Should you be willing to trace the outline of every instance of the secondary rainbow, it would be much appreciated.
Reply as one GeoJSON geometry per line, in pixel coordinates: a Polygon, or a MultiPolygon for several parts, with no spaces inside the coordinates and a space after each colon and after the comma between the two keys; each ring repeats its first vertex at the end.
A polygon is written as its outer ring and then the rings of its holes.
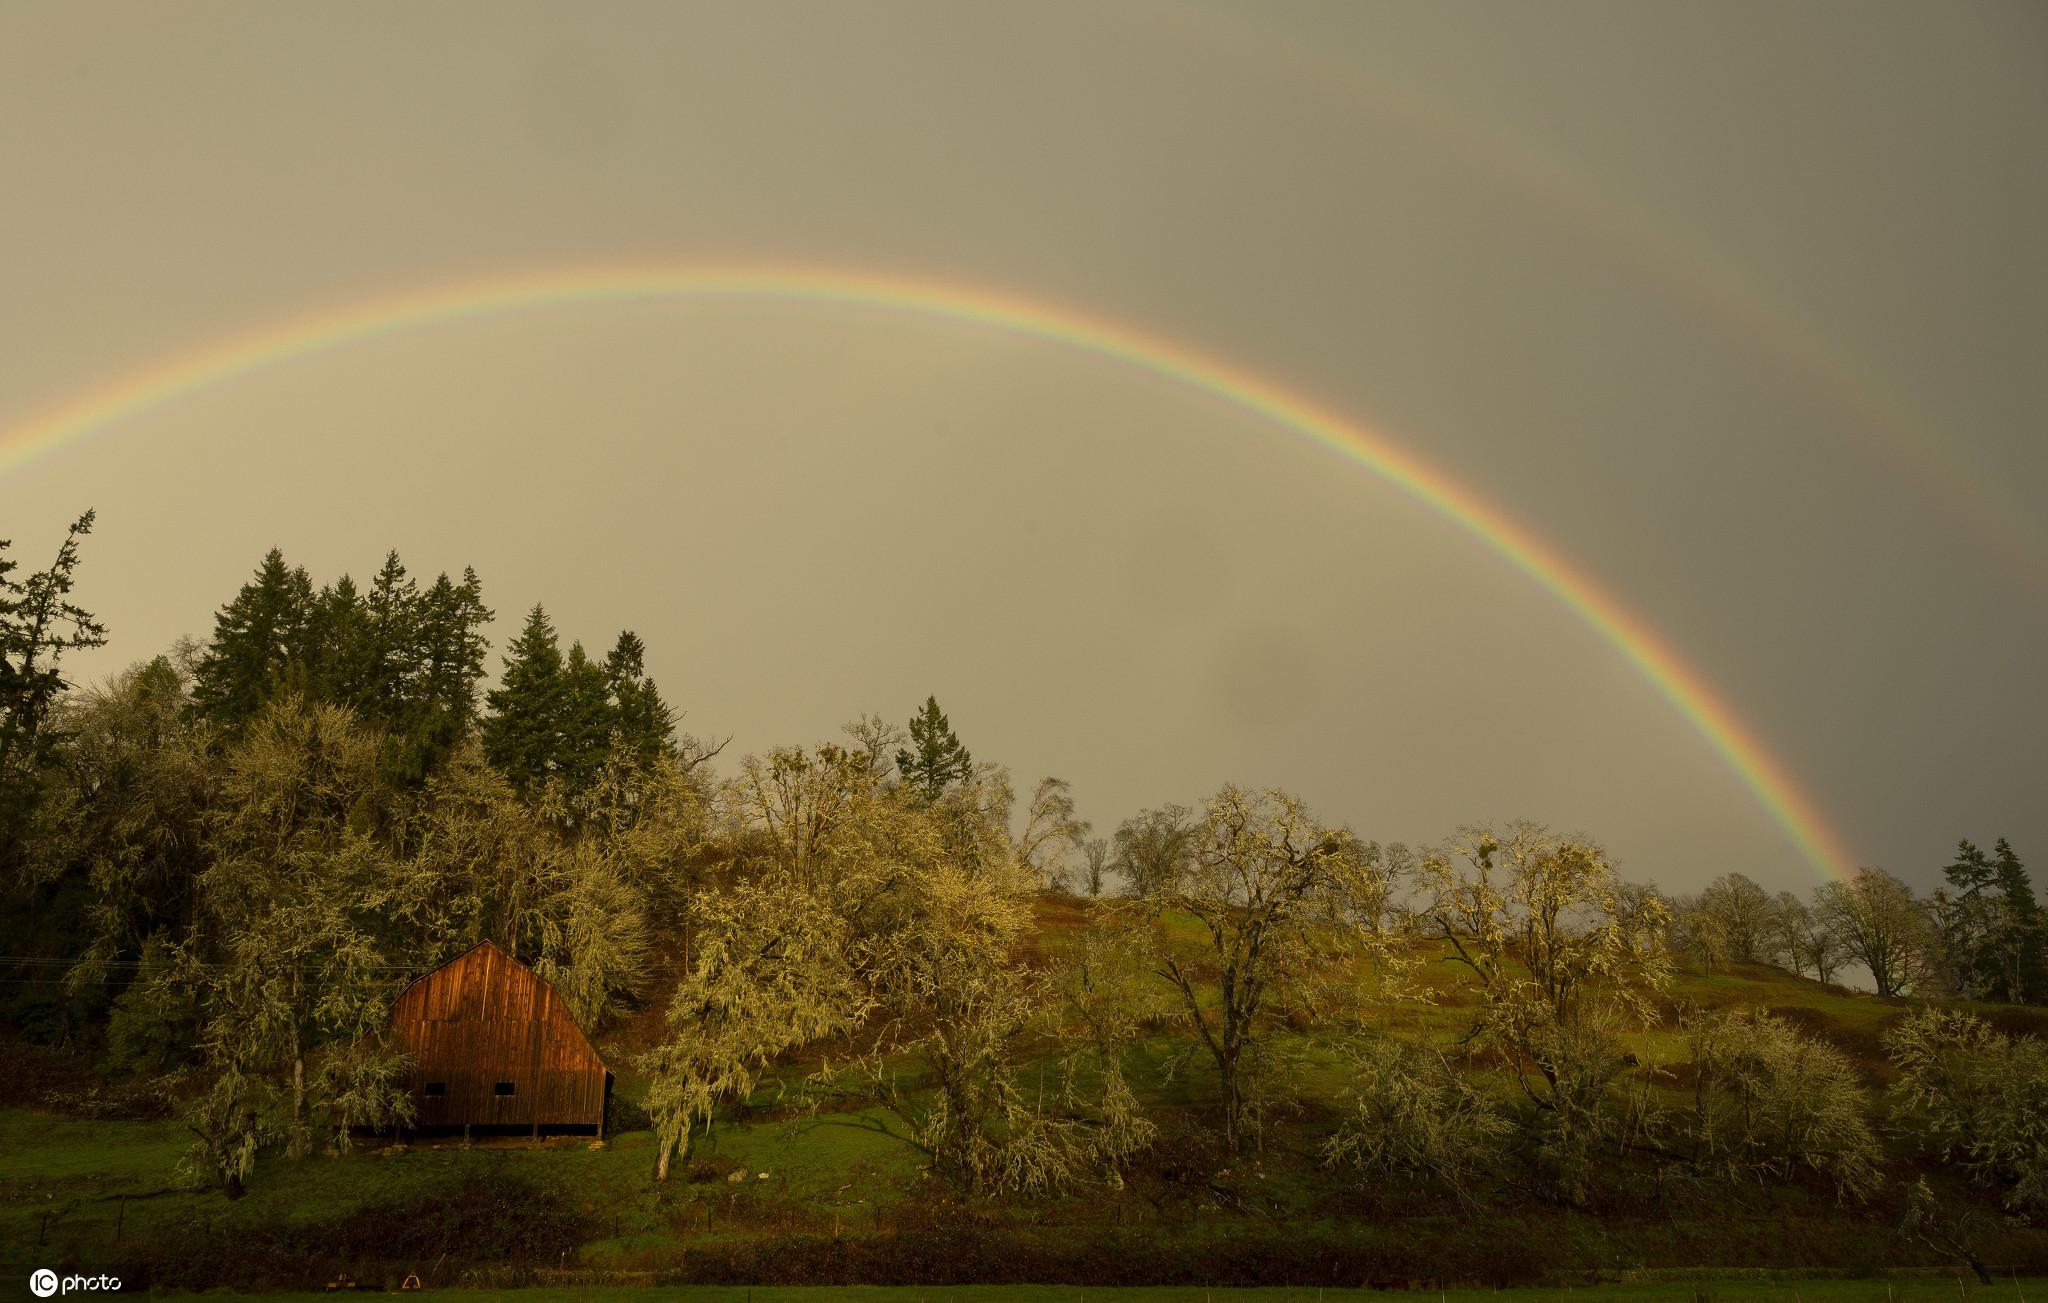
{"type": "Polygon", "coordinates": [[[1555,596],[1624,656],[1686,719],[1731,768],[1809,863],[1825,874],[1846,880],[1854,864],[1823,816],[1735,713],[1653,633],[1584,574],[1498,509],[1376,430],[1264,377],[1192,347],[1134,327],[1015,293],[891,273],[780,264],[630,264],[552,268],[452,282],[361,300],[266,325],[128,375],[0,433],[0,475],[21,468],[34,458],[152,409],[260,369],[369,338],[497,313],[564,305],[659,299],[763,299],[850,305],[956,320],[1069,346],[1175,380],[1260,415],[1349,459],[1436,510],[1555,596]]]}
{"type": "Polygon", "coordinates": [[[2037,596],[2048,595],[2048,536],[2032,507],[1971,459],[1960,441],[1943,435],[1890,381],[1749,276],[1649,218],[1593,182],[1560,153],[1531,147],[1444,100],[1257,23],[1176,3],[1155,7],[1162,20],[1185,32],[1207,36],[1227,48],[1256,47],[1285,66],[1293,85],[1312,85],[1412,134],[1440,154],[1455,156],[1545,205],[1663,290],[1750,347],[1848,431],[1858,433],[1904,482],[1940,504],[1960,530],[1975,536],[2027,581],[2037,596]]]}

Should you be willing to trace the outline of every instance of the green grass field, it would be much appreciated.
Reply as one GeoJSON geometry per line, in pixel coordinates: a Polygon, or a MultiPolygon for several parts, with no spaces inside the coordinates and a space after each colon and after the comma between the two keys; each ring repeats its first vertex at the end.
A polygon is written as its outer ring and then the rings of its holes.
{"type": "MultiPolygon", "coordinates": [[[[1161,1133],[1121,1190],[1097,1187],[1059,1198],[958,1198],[931,1178],[899,1119],[881,1109],[722,1125],[698,1139],[665,1184],[654,1181],[652,1133],[628,1132],[596,1152],[579,1140],[538,1149],[419,1144],[389,1156],[368,1149],[295,1161],[266,1153],[240,1200],[179,1189],[178,1162],[190,1138],[179,1122],[82,1121],[21,1110],[0,1110],[0,1270],[151,1259],[169,1284],[264,1290],[300,1288],[347,1268],[374,1285],[417,1271],[432,1283],[519,1284],[525,1303],[592,1292],[546,1287],[548,1278],[605,1281],[617,1289],[656,1278],[722,1282],[657,1291],[706,1303],[741,1303],[749,1280],[763,1303],[871,1299],[885,1303],[1082,1303],[1074,1287],[1015,1285],[795,1289],[771,1283],[823,1279],[1183,1281],[1177,1288],[1099,1290],[1099,1297],[1177,1303],[1235,1298],[1306,1303],[1301,1289],[1200,1290],[1200,1280],[1288,1282],[1667,1281],[1596,1287],[1601,1298],[1699,1303],[1904,1303],[1973,1294],[1933,1252],[1899,1237],[1896,1197],[1844,1207],[1823,1187],[1688,1187],[1650,1206],[1641,1197],[1564,1210],[1508,1193],[1481,1212],[1416,1192],[1367,1190],[1317,1161],[1317,1146],[1336,1124],[1344,1075],[1338,1052],[1313,1029],[1281,1034],[1295,1061],[1296,1100],[1278,1116],[1263,1152],[1228,1158],[1205,1127],[1214,1085],[1200,1058],[1167,1077],[1177,1039],[1165,1028],[1133,1047],[1132,1079],[1161,1133]],[[1694,1291],[1674,1273],[1789,1272],[1785,1280],[1722,1280],[1694,1291]],[[1880,1275],[1936,1268],[1934,1281],[1880,1275]]],[[[1772,1009],[1848,1053],[1874,1091],[1888,1078],[1881,1033],[1907,1007],[1756,967],[1679,976],[1669,1001],[1772,1009]]],[[[2027,1270],[2048,1267],[2048,1234],[2012,1228],[1985,1244],[1987,1260],[2027,1270]]],[[[1685,1037],[1668,1023],[1629,1038],[1644,1071],[1684,1060],[1685,1037]]],[[[1450,1036],[1466,1013],[1453,998],[1393,1018],[1405,1033],[1450,1036]]],[[[2042,1019],[2031,1010],[1986,1010],[2009,1031],[2031,1030],[2042,1019]]],[[[623,1063],[635,1048],[619,1032],[606,1047],[623,1063]]],[[[1575,1292],[1506,1291],[1571,1303],[1575,1292]]],[[[623,1072],[619,1090],[630,1097],[645,1087],[623,1072]]],[[[755,1117],[776,1106],[764,1088],[755,1117]]]]}

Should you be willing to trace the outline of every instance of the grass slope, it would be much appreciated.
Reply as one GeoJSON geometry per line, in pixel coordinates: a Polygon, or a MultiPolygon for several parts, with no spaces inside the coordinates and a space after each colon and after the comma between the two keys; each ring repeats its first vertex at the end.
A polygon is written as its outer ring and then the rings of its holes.
{"type": "MultiPolygon", "coordinates": [[[[1697,1187],[1669,1199],[1615,1198],[1568,1210],[1507,1196],[1482,1212],[1412,1189],[1367,1189],[1316,1162],[1316,1147],[1335,1125],[1343,1077],[1336,1055],[1308,1030],[1280,1032],[1298,1063],[1298,1096],[1256,1156],[1226,1157],[1209,1127],[1214,1085],[1200,1058],[1169,1077],[1165,1067],[1185,1043],[1162,1027],[1132,1053],[1133,1080],[1161,1131],[1122,1189],[1096,1188],[1060,1198],[959,1200],[930,1178],[896,1118],[876,1110],[767,1121],[773,1092],[759,1094],[747,1121],[718,1126],[664,1184],[652,1180],[653,1136],[629,1132],[596,1152],[580,1140],[543,1148],[430,1146],[291,1161],[266,1154],[241,1200],[178,1190],[177,1162],[189,1138],[177,1122],[86,1122],[20,1109],[0,1111],[0,1270],[150,1260],[168,1285],[303,1289],[347,1270],[371,1286],[417,1271],[432,1285],[544,1284],[549,1278],[774,1286],[758,1303],[845,1298],[954,1303],[1070,1299],[1065,1287],[1037,1289],[1025,1282],[1068,1282],[1162,1303],[1223,1285],[1581,1284],[1766,1268],[1808,1275],[1939,1267],[1938,1258],[1900,1237],[1894,1196],[1844,1207],[1823,1187],[1697,1187]],[[909,1292],[859,1288],[864,1283],[918,1282],[909,1292]],[[798,1292],[789,1287],[829,1281],[847,1288],[798,1292]]],[[[1875,1088],[1887,1078],[1881,1034],[1908,1007],[1755,966],[1678,976],[1666,1005],[1766,1007],[1844,1049],[1875,1088]]],[[[2020,1271],[2048,1269],[2048,1236],[2017,1229],[1987,1246],[1989,1259],[2020,1271]]],[[[1644,1065],[1679,1063],[1685,1041],[1669,1019],[1631,1040],[1644,1065]]],[[[1453,1034],[1461,1014],[1454,997],[1395,1019],[1407,1033],[1453,1034]]],[[[1783,1303],[1876,1303],[1870,1285],[1799,1285],[1783,1303]]],[[[651,1015],[598,1039],[620,1066],[659,1030],[651,1015]]],[[[1055,898],[1040,910],[1042,951],[1081,920],[1081,907],[1055,898]]],[[[1766,1281],[1697,1298],[1693,1303],[1780,1303],[1766,1281]]],[[[2022,1009],[1982,1010],[2008,1032],[2048,1031],[2048,1018],[2022,1009]]],[[[1616,1298],[1693,1299],[1662,1284],[1602,1286],[1616,1298]]],[[[739,1302],[738,1291],[672,1290],[709,1303],[739,1302]]],[[[1924,1286],[1900,1281],[1887,1303],[1915,1303],[1924,1286]]],[[[1299,1291],[1252,1290],[1244,1298],[1304,1300],[1299,1291]]],[[[622,1070],[620,1090],[635,1095],[645,1086],[622,1070]]],[[[1429,980],[1444,988],[1452,974],[1439,962],[1429,980]]]]}

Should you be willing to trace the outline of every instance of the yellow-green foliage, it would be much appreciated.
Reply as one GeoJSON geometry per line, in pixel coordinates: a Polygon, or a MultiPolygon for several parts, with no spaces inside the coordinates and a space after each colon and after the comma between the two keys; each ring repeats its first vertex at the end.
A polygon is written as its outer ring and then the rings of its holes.
{"type": "Polygon", "coordinates": [[[1887,1035],[1885,1043],[1900,1076],[1889,1092],[1902,1117],[1940,1156],[1960,1163],[1983,1183],[2000,1188],[2008,1207],[2020,1211],[2048,1207],[2048,1046],[2033,1036],[2007,1037],[1970,1013],[1930,1007],[1914,1012],[1887,1035]]]}
{"type": "Polygon", "coordinates": [[[1049,840],[1072,838],[1058,785],[1041,785],[1037,802],[1047,834],[1013,847],[1005,826],[1012,799],[1002,771],[985,765],[934,799],[921,789],[882,784],[867,753],[829,745],[749,760],[725,797],[730,816],[769,853],[748,878],[697,896],[690,915],[699,953],[668,1011],[673,1037],[640,1060],[653,1079],[648,1104],[660,1131],[660,1171],[698,1119],[708,1123],[720,1099],[745,1099],[778,1056],[829,1037],[855,1037],[847,1060],[811,1075],[804,1088],[811,1099],[876,1101],[901,1114],[937,1172],[967,1188],[1064,1189],[1143,1140],[1115,1073],[1103,1078],[1118,1125],[1102,1128],[1075,1113],[1077,1078],[1066,1070],[1051,1094],[1020,1084],[1017,1048],[1046,1003],[1035,982],[1012,962],[1049,840]],[[906,1084],[901,1065],[912,1062],[922,1071],[906,1084]]]}
{"type": "Polygon", "coordinates": [[[1504,1158],[1514,1127],[1492,1095],[1468,1076],[1455,1072],[1436,1048],[1387,1038],[1366,1038],[1346,1048],[1351,1077],[1346,1091],[1352,1107],[1320,1149],[1325,1163],[1356,1168],[1365,1180],[1403,1174],[1443,1184],[1468,1204],[1472,1202],[1471,1186],[1497,1168],[1504,1158]]]}
{"type": "Polygon", "coordinates": [[[1825,1176],[1846,1196],[1863,1198],[1879,1185],[1882,1148],[1868,1120],[1868,1101],[1852,1064],[1838,1049],[1803,1035],[1781,1019],[1755,1010],[1696,1017],[1689,1030],[1690,1054],[1695,1080],[1694,1106],[1686,1120],[1695,1166],[1757,1180],[1791,1180],[1807,1169],[1825,1176]]]}

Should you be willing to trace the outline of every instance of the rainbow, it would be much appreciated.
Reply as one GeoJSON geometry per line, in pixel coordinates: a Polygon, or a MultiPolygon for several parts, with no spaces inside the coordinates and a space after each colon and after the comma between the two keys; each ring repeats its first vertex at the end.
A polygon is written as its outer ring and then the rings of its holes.
{"type": "Polygon", "coordinates": [[[0,433],[0,475],[131,417],[270,366],[375,337],[498,313],[576,304],[672,299],[753,299],[849,305],[953,320],[1039,339],[1112,359],[1208,393],[1318,443],[1411,495],[1474,537],[1569,608],[1626,658],[1686,719],[1731,768],[1809,863],[1824,874],[1847,880],[1855,864],[1816,807],[1738,717],[1660,639],[1591,580],[1505,514],[1382,434],[1277,383],[1190,347],[1130,326],[1008,292],[900,275],[810,266],[726,264],[629,264],[546,269],[447,283],[358,301],[269,324],[133,373],[0,433]]]}

